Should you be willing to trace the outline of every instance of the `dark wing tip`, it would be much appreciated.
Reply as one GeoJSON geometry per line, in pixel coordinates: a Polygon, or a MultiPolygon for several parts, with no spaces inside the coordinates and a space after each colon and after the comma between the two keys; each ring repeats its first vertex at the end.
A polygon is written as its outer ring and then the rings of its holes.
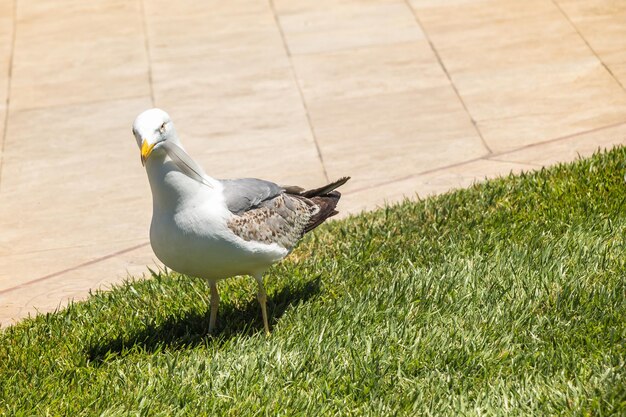
{"type": "Polygon", "coordinates": [[[343,177],[338,180],[319,188],[305,191],[299,194],[304,197],[309,198],[316,196],[319,196],[327,194],[331,192],[337,188],[345,184],[351,177],[343,177]]]}

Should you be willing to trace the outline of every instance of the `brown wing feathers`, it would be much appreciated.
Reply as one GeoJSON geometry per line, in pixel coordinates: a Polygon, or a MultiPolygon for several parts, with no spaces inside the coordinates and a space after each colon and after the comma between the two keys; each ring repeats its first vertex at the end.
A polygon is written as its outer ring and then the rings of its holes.
{"type": "MultiPolygon", "coordinates": [[[[279,187],[284,191],[249,208],[241,213],[234,212],[234,216],[228,221],[228,226],[232,232],[245,240],[267,243],[276,243],[289,250],[293,248],[301,237],[321,224],[328,218],[338,213],[335,208],[341,196],[335,189],[349,181],[349,176],[319,188],[306,191],[299,187],[279,187]]],[[[236,200],[231,201],[231,207],[238,208],[236,203],[243,199],[233,192],[236,200]]],[[[239,181],[246,184],[238,185],[240,190],[246,190],[243,186],[252,184],[251,179],[239,181]]]]}

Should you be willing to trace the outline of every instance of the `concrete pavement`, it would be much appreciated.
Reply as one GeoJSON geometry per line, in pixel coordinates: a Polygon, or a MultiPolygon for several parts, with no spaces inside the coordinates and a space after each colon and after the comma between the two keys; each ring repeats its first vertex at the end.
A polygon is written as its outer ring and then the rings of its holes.
{"type": "Polygon", "coordinates": [[[147,242],[152,203],[148,185],[130,129],[135,115],[153,105],[169,111],[190,154],[214,177],[253,176],[310,187],[350,174],[341,205],[342,213],[354,213],[417,194],[423,196],[469,185],[474,181],[569,160],[626,141],[626,2],[611,0],[283,0],[179,1],[63,0],[0,0],[0,323],[5,326],[37,311],[50,311],[72,299],[86,298],[89,289],[105,287],[129,275],[140,275],[157,262],[147,242]]]}

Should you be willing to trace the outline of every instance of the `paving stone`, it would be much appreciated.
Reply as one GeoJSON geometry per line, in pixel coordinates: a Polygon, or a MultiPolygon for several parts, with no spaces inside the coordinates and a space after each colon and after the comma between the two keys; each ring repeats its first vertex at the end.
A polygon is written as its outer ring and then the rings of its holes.
{"type": "Polygon", "coordinates": [[[493,158],[504,161],[535,164],[543,166],[547,166],[562,162],[566,162],[575,160],[579,158],[591,156],[595,151],[611,149],[615,146],[626,145],[626,123],[616,125],[598,129],[593,131],[571,136],[560,138],[543,143],[536,144],[499,155],[493,156],[493,158]]]}
{"type": "Polygon", "coordinates": [[[328,174],[333,178],[352,174],[352,180],[345,186],[345,190],[357,189],[391,179],[395,179],[447,165],[484,156],[487,152],[470,120],[450,86],[445,86],[406,92],[316,103],[308,107],[328,174]]]}
{"type": "Polygon", "coordinates": [[[480,158],[463,163],[453,165],[422,174],[418,174],[402,179],[385,183],[372,187],[366,187],[345,193],[342,200],[354,212],[382,207],[386,204],[391,204],[400,202],[406,199],[424,198],[459,188],[464,188],[485,179],[505,176],[512,173],[517,174],[523,171],[530,171],[539,168],[535,165],[504,161],[497,161],[480,158]]]}
{"type": "Polygon", "coordinates": [[[333,7],[293,13],[279,14],[279,20],[290,51],[294,55],[307,53],[326,52],[365,46],[382,45],[405,42],[415,41],[425,37],[404,1],[396,2],[340,3],[333,7]]]}
{"type": "Polygon", "coordinates": [[[11,86],[11,109],[44,108],[50,106],[142,96],[149,93],[148,65],[139,2],[94,0],[89,2],[79,1],[66,1],[61,8],[58,3],[52,1],[27,0],[19,2],[17,17],[17,32],[13,62],[11,86]]]}
{"type": "Polygon", "coordinates": [[[363,97],[379,94],[399,93],[408,91],[449,85],[449,81],[426,40],[388,45],[379,45],[317,54],[295,55],[293,61],[306,102],[311,103],[326,100],[363,97]]]}
{"type": "Polygon", "coordinates": [[[0,0],[0,153],[1,153],[3,138],[5,118],[6,118],[6,104],[8,96],[9,84],[9,75],[11,58],[11,54],[13,46],[13,33],[14,25],[13,18],[15,2],[8,0],[0,0]]]}

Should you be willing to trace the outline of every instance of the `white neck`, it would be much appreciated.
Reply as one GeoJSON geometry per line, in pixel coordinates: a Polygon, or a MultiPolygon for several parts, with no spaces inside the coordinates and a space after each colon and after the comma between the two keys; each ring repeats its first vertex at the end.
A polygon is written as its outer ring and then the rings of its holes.
{"type": "Polygon", "coordinates": [[[199,196],[206,198],[207,194],[216,195],[221,195],[222,186],[219,182],[212,178],[207,176],[207,180],[211,186],[202,183],[188,176],[180,170],[172,160],[164,153],[150,155],[152,156],[146,161],[146,169],[153,197],[153,208],[154,212],[176,212],[199,196]]]}

